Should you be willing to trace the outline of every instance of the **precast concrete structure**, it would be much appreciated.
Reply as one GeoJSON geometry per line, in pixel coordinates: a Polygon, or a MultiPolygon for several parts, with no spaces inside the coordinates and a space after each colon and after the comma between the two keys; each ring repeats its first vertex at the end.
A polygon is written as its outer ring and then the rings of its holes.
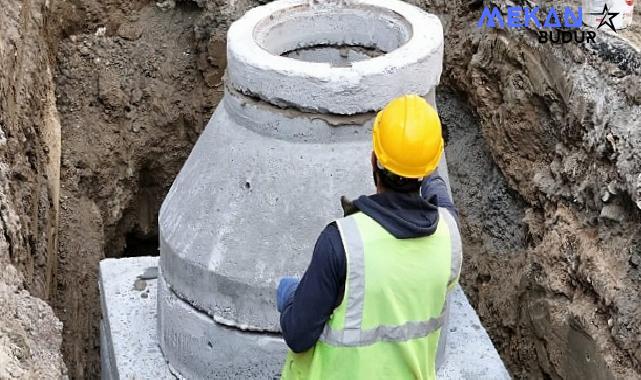
{"type": "MultiPolygon", "coordinates": [[[[441,74],[443,55],[443,32],[439,18],[398,0],[352,0],[346,6],[310,5],[307,0],[279,0],[253,9],[232,25],[228,33],[226,93],[163,202],[159,217],[160,275],[157,283],[158,341],[172,374],[189,379],[210,378],[271,378],[279,374],[287,349],[278,335],[280,329],[274,294],[278,279],[286,275],[302,275],[310,260],[316,238],[326,225],[342,216],[340,195],[352,198],[374,192],[370,163],[372,123],[376,113],[393,98],[410,93],[422,96],[435,106],[435,90],[441,74]]],[[[439,364],[445,359],[447,327],[442,328],[439,364]]],[[[445,156],[438,169],[448,183],[445,156]]],[[[106,323],[104,341],[111,342],[113,333],[106,323]]],[[[108,361],[110,369],[118,368],[117,359],[108,361]]],[[[456,297],[465,297],[459,290],[456,297]]]]}
{"type": "MultiPolygon", "coordinates": [[[[280,277],[293,274],[302,275],[310,260],[315,241],[324,226],[341,216],[340,195],[352,197],[374,193],[370,163],[372,122],[376,112],[394,97],[409,93],[425,96],[432,104],[441,73],[443,54],[442,26],[438,18],[401,1],[379,0],[351,1],[348,6],[311,6],[303,0],[280,0],[252,10],[232,25],[228,33],[227,54],[228,64],[225,96],[175,181],[161,209],[159,223],[163,280],[178,299],[210,316],[211,328],[222,325],[252,332],[279,332],[279,319],[274,298],[274,290],[280,277]]],[[[211,372],[205,368],[197,370],[193,361],[206,361],[206,341],[201,341],[187,347],[180,343],[186,338],[196,339],[186,317],[174,321],[168,314],[167,296],[161,286],[160,329],[162,351],[176,369],[188,377],[207,377],[211,372]]]]}
{"type": "MultiPolygon", "coordinates": [[[[103,260],[100,265],[100,282],[103,320],[101,324],[101,371],[103,380],[132,379],[174,379],[178,378],[197,379],[277,379],[284,362],[286,345],[276,334],[250,334],[234,328],[212,327],[210,316],[191,307],[166,288],[167,284],[158,273],[158,257],[137,257],[132,258],[103,260]],[[179,335],[175,337],[184,346],[191,345],[202,348],[204,361],[192,358],[192,369],[183,376],[170,364],[160,350],[156,322],[159,317],[174,319],[170,323],[184,323],[191,332],[189,336],[179,335]],[[166,307],[157,313],[156,303],[166,307]],[[159,293],[165,296],[165,300],[156,299],[159,293]]],[[[451,299],[452,308],[448,340],[445,350],[447,359],[440,367],[437,374],[438,380],[507,380],[509,376],[498,354],[470,304],[461,289],[457,288],[453,293],[451,299]]]]}

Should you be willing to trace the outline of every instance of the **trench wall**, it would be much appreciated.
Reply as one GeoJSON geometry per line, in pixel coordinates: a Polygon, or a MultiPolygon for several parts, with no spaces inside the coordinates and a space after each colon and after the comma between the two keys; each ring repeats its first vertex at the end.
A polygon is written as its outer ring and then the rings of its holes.
{"type": "MultiPolygon", "coordinates": [[[[441,16],[446,29],[446,61],[443,81],[462,95],[480,121],[478,125],[456,124],[456,111],[450,114],[451,133],[482,147],[478,155],[460,152],[458,157],[486,162],[477,168],[450,158],[456,199],[461,210],[466,252],[464,286],[514,377],[638,377],[640,369],[639,292],[641,256],[638,203],[641,197],[639,145],[639,54],[619,38],[604,36],[595,46],[539,46],[534,31],[478,31],[479,2],[413,0],[415,4],[441,16]]],[[[48,309],[31,295],[50,300],[65,323],[65,354],[73,378],[98,375],[98,331],[97,262],[107,255],[120,255],[129,233],[153,237],[155,211],[222,93],[220,78],[224,69],[224,34],[229,22],[260,2],[209,0],[166,2],[163,12],[147,1],[11,1],[0,10],[0,63],[4,69],[0,79],[0,265],[11,262],[17,270],[2,271],[0,294],[6,305],[41,305],[44,319],[50,318],[53,361],[17,360],[25,371],[50,362],[56,371],[63,367],[56,353],[61,330],[48,309]],[[59,133],[65,143],[59,148],[59,133]]],[[[641,40],[636,26],[620,35],[634,44],[641,40]]],[[[11,318],[17,332],[29,338],[24,320],[11,318]]],[[[43,340],[30,337],[22,348],[43,340]]],[[[507,1],[485,2],[505,7],[507,1]]],[[[549,1],[542,6],[563,4],[549,1]]]]}
{"type": "MultiPolygon", "coordinates": [[[[441,14],[446,24],[447,43],[445,83],[465,95],[480,120],[480,135],[496,169],[507,182],[507,194],[496,193],[495,177],[489,172],[483,182],[470,184],[471,170],[459,178],[476,189],[460,188],[455,197],[462,208],[466,255],[464,278],[465,288],[515,377],[588,378],[635,378],[639,376],[641,353],[639,335],[639,221],[641,160],[638,151],[640,141],[639,52],[639,27],[635,26],[614,36],[599,33],[595,44],[583,45],[567,44],[563,46],[538,43],[536,30],[477,30],[476,25],[483,5],[453,1],[426,5],[441,14]],[[501,222],[504,202],[511,195],[520,200],[516,205],[521,237],[519,244],[495,229],[505,230],[501,222]]],[[[544,11],[551,6],[576,5],[580,2],[548,2],[537,2],[544,11]]],[[[496,1],[483,4],[505,8],[508,2],[496,1]]]]}
{"type": "Polygon", "coordinates": [[[0,120],[0,324],[0,378],[59,378],[66,370],[60,353],[62,326],[44,300],[48,300],[55,290],[52,286],[56,265],[58,206],[60,182],[60,124],[56,109],[53,80],[48,51],[46,24],[48,9],[44,0],[27,2],[13,1],[3,5],[0,14],[0,120]]]}

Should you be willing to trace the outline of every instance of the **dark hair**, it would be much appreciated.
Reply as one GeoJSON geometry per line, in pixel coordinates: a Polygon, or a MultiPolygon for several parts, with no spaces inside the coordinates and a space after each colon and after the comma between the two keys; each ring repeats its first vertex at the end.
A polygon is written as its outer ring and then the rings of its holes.
{"type": "Polygon", "coordinates": [[[375,169],[382,183],[383,187],[390,190],[402,193],[411,193],[419,191],[422,183],[422,179],[407,178],[399,176],[384,168],[376,167],[375,169]]]}

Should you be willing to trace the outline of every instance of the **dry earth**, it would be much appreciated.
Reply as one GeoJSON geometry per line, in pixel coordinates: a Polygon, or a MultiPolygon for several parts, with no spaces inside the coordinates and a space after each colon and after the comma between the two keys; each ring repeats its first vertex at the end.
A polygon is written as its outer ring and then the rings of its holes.
{"type": "MultiPolygon", "coordinates": [[[[640,53],[630,45],[641,42],[639,24],[617,36],[599,35],[596,45],[540,45],[533,30],[478,30],[475,25],[481,13],[479,2],[414,0],[415,4],[440,15],[446,28],[446,63],[439,105],[448,133],[448,156],[455,199],[461,211],[466,256],[464,286],[515,378],[639,378],[641,373],[641,233],[639,229],[641,198],[641,118],[640,53]]],[[[66,373],[60,354],[61,329],[45,299],[64,323],[64,355],[71,378],[95,378],[99,375],[97,262],[102,258],[155,253],[156,213],[164,195],[221,96],[221,80],[225,65],[224,33],[230,22],[259,1],[202,0],[154,3],[144,0],[6,0],[0,8],[0,297],[0,378],[61,377],[66,373]]]]}
{"type": "Polygon", "coordinates": [[[0,5],[0,378],[60,378],[67,372],[60,352],[62,324],[55,317],[51,308],[44,302],[54,290],[51,286],[55,268],[57,212],[59,180],[60,127],[57,117],[46,27],[47,9],[44,1],[23,2],[9,1],[0,5]]]}
{"type": "MultiPolygon", "coordinates": [[[[504,177],[512,193],[522,200],[524,238],[519,246],[504,236],[505,210],[495,211],[507,197],[495,193],[492,177],[485,183],[472,183],[474,190],[458,187],[455,197],[460,204],[464,222],[466,258],[464,285],[514,376],[525,378],[638,378],[641,369],[640,286],[641,237],[639,223],[641,203],[641,136],[640,55],[638,49],[620,38],[599,33],[597,44],[560,46],[540,44],[532,30],[478,30],[475,25],[482,11],[450,2],[435,7],[445,14],[449,47],[446,54],[445,82],[465,95],[480,119],[480,132],[494,163],[504,177]],[[491,198],[481,207],[469,201],[473,202],[491,198]]],[[[464,160],[453,168],[463,179],[476,173],[475,167],[464,160]]],[[[639,32],[637,27],[625,32],[627,41],[638,40],[639,32]]],[[[542,6],[557,5],[561,2],[545,2],[542,6]]]]}

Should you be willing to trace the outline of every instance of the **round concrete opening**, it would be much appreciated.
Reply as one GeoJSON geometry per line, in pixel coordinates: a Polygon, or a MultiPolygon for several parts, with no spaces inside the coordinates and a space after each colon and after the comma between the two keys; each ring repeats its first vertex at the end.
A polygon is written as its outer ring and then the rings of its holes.
{"type": "Polygon", "coordinates": [[[389,9],[369,6],[348,7],[326,6],[322,8],[304,6],[285,11],[280,11],[256,25],[254,36],[258,45],[272,54],[296,59],[307,62],[328,63],[333,67],[351,67],[351,63],[381,56],[397,49],[409,41],[412,35],[412,26],[405,18],[389,9]]]}
{"type": "Polygon", "coordinates": [[[304,0],[281,0],[253,9],[232,25],[228,33],[228,86],[241,93],[279,107],[301,110],[307,112],[351,115],[377,111],[393,98],[409,93],[427,96],[440,80],[443,51],[443,37],[442,26],[438,18],[402,1],[390,0],[354,0],[345,6],[320,5],[311,7],[304,0]]]}

